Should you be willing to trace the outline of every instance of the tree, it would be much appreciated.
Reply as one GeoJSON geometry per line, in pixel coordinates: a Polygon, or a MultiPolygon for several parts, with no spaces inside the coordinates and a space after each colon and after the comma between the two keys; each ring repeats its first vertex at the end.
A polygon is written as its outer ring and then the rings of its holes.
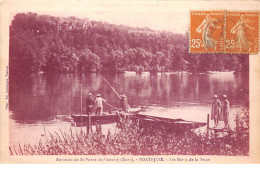
{"type": "Polygon", "coordinates": [[[112,69],[116,71],[122,70],[124,66],[123,59],[124,58],[123,53],[122,51],[118,49],[119,50],[111,51],[112,62],[111,65],[112,66],[114,67],[112,69]]]}
{"type": "Polygon", "coordinates": [[[100,70],[101,66],[100,62],[100,58],[95,54],[93,53],[88,49],[86,50],[85,50],[80,53],[79,62],[79,70],[83,72],[95,72],[100,70]]]}
{"type": "Polygon", "coordinates": [[[226,62],[226,66],[224,67],[228,68],[229,71],[233,71],[232,70],[234,71],[236,67],[239,63],[238,57],[234,55],[230,55],[228,56],[229,60],[230,61],[226,62]]]}
{"type": "Polygon", "coordinates": [[[84,28],[83,26],[86,20],[73,17],[63,18],[65,17],[57,17],[46,15],[39,15],[35,13],[20,13],[15,15],[10,26],[10,72],[18,72],[25,73],[41,71],[42,70],[56,72],[96,71],[101,70],[112,71],[133,70],[160,71],[164,69],[179,71],[186,70],[194,72],[198,71],[202,72],[210,70],[220,71],[225,70],[248,70],[248,55],[206,54],[192,54],[188,53],[188,46],[189,40],[187,35],[181,34],[176,34],[164,31],[155,31],[148,28],[137,28],[94,21],[87,21],[91,26],[84,28]],[[73,25],[73,29],[68,28],[73,25]]]}

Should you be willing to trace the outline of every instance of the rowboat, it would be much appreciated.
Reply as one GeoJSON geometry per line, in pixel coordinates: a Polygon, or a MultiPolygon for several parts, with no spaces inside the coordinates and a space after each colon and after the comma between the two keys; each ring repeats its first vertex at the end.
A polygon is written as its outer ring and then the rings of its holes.
{"type": "MultiPolygon", "coordinates": [[[[81,124],[86,123],[88,123],[88,127],[89,125],[94,123],[95,124],[101,122],[106,122],[104,123],[111,122],[115,122],[121,119],[127,117],[136,120],[139,124],[146,126],[150,124],[152,126],[156,125],[157,127],[163,126],[172,129],[180,128],[190,129],[195,128],[206,125],[208,123],[202,123],[196,122],[186,121],[182,119],[173,119],[158,117],[147,115],[141,114],[137,114],[143,109],[142,107],[136,111],[130,111],[130,113],[125,113],[119,110],[113,106],[107,103],[106,104],[115,109],[117,110],[111,110],[101,115],[89,115],[82,113],[82,84],[81,86],[81,113],[83,114],[72,114],[71,116],[75,123],[80,122],[81,124]]],[[[103,79],[116,95],[121,99],[121,97],[112,85],[102,76],[103,79]]],[[[182,72],[182,74],[190,74],[187,72],[182,72]]],[[[147,75],[151,73],[148,72],[143,72],[147,75]]],[[[141,70],[139,73],[143,73],[141,70]]]]}
{"type": "MultiPolygon", "coordinates": [[[[126,116],[130,116],[138,114],[142,109],[143,108],[137,109],[132,109],[131,108],[130,113],[122,113],[122,111],[120,110],[110,110],[109,112],[105,112],[101,115],[91,115],[91,122],[116,122],[119,118],[119,114],[122,114],[126,116]]],[[[72,114],[71,117],[72,118],[74,122],[87,122],[89,121],[89,117],[88,115],[83,113],[84,114],[72,114]]]]}
{"type": "MultiPolygon", "coordinates": [[[[156,128],[162,128],[169,132],[175,131],[176,132],[182,132],[186,130],[189,130],[198,128],[206,125],[206,123],[202,122],[198,122],[188,121],[181,119],[175,119],[159,117],[149,115],[139,114],[138,114],[141,110],[140,108],[139,110],[133,111],[130,113],[123,114],[117,110],[111,111],[102,115],[97,115],[91,116],[91,124],[94,125],[107,124],[114,123],[119,121],[120,116],[126,116],[131,119],[136,121],[139,125],[139,128],[147,128],[151,127],[156,128]]],[[[89,120],[89,119],[88,115],[84,114],[80,115],[81,114],[73,114],[71,116],[76,124],[81,125],[87,125],[89,120]]]]}
{"type": "MultiPolygon", "coordinates": [[[[91,121],[113,121],[117,119],[119,117],[115,114],[106,114],[102,115],[95,115],[91,116],[91,121]]],[[[88,121],[89,117],[87,114],[81,114],[83,115],[78,114],[74,114],[70,116],[72,117],[72,118],[75,122],[79,122],[81,121],[85,122],[88,121]]]]}
{"type": "MultiPolygon", "coordinates": [[[[119,119],[118,115],[114,114],[107,114],[105,115],[94,115],[90,117],[90,121],[91,125],[101,125],[114,123],[118,121],[119,119]]],[[[88,115],[84,114],[81,118],[81,115],[75,114],[70,116],[72,117],[72,118],[75,126],[79,127],[84,126],[88,126],[89,122],[89,118],[88,115]]]]}

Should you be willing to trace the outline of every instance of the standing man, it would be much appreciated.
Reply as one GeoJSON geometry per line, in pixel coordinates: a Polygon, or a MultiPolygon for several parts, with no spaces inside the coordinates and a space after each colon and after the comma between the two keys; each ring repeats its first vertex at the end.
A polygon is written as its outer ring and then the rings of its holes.
{"type": "Polygon", "coordinates": [[[128,113],[129,109],[128,111],[128,108],[129,107],[128,104],[127,98],[124,92],[123,95],[119,96],[121,97],[120,101],[120,105],[123,111],[127,113],[128,113]]]}
{"type": "Polygon", "coordinates": [[[95,103],[95,99],[90,92],[88,98],[87,96],[86,105],[87,105],[86,114],[90,115],[92,112],[92,108],[95,103]]]}
{"type": "Polygon", "coordinates": [[[223,128],[228,128],[228,121],[229,113],[230,105],[226,95],[223,95],[222,110],[220,117],[220,121],[224,121],[225,127],[223,128]]]}
{"type": "Polygon", "coordinates": [[[106,100],[100,97],[102,96],[99,94],[98,93],[95,101],[96,109],[96,115],[102,115],[103,111],[103,101],[106,102],[106,100]]]}
{"type": "Polygon", "coordinates": [[[219,116],[221,112],[221,102],[219,100],[217,95],[215,95],[214,94],[213,99],[211,114],[211,119],[215,120],[214,121],[214,126],[213,128],[217,127],[219,119],[219,116]]]}

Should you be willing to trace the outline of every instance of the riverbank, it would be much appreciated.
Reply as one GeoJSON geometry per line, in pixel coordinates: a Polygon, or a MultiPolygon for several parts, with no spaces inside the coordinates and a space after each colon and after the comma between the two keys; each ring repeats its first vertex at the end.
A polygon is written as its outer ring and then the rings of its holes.
{"type": "Polygon", "coordinates": [[[236,131],[230,135],[219,137],[207,137],[203,135],[198,135],[191,131],[188,131],[184,133],[170,133],[172,134],[165,133],[165,129],[151,128],[139,128],[137,123],[129,119],[123,120],[125,121],[119,125],[121,130],[117,133],[111,133],[109,130],[106,136],[98,131],[88,135],[85,131],[75,132],[71,129],[68,131],[61,130],[51,133],[47,132],[44,137],[45,140],[40,140],[38,144],[33,145],[29,144],[14,146],[9,148],[11,155],[231,155],[235,156],[240,155],[248,155],[249,150],[248,109],[244,108],[239,111],[238,115],[236,131]]]}
{"type": "MultiPolygon", "coordinates": [[[[103,71],[93,71],[88,73],[96,73],[96,74],[100,73],[101,74],[106,73],[117,74],[115,73],[130,74],[141,74],[145,75],[150,74],[168,74],[166,75],[173,74],[185,75],[196,74],[225,74],[225,75],[229,74],[233,74],[235,75],[240,74],[239,72],[231,71],[212,71],[198,72],[182,71],[162,71],[164,72],[157,71],[159,72],[143,71],[140,72],[136,71],[132,71],[128,70],[124,71],[110,71],[107,70],[103,71]]],[[[49,73],[47,74],[52,74],[52,73],[41,71],[36,72],[39,74],[49,73]]],[[[68,73],[72,74],[74,73],[66,72],[62,72],[64,73],[68,73]]]]}

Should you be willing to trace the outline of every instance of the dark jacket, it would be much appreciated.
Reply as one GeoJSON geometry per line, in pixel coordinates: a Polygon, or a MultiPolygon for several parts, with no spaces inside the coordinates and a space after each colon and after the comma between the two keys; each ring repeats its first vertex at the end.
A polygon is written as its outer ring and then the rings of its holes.
{"type": "Polygon", "coordinates": [[[128,112],[128,105],[127,98],[125,97],[121,97],[120,103],[121,107],[124,112],[128,112]]]}
{"type": "Polygon", "coordinates": [[[90,94],[87,98],[86,102],[87,106],[94,105],[95,103],[95,98],[91,95],[90,94]]]}

